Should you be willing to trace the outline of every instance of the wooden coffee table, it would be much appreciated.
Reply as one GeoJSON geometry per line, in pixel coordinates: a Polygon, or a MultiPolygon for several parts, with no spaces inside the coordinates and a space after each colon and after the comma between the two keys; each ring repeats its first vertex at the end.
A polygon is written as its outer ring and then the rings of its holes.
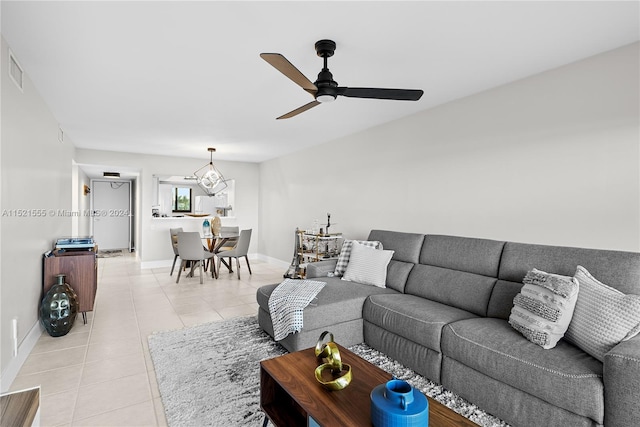
{"type": "MultiPolygon", "coordinates": [[[[266,414],[264,426],[269,419],[276,427],[307,426],[339,427],[352,426],[371,426],[370,411],[370,392],[377,386],[391,379],[391,375],[354,354],[342,346],[338,345],[343,363],[351,365],[353,378],[351,382],[345,389],[337,391],[329,391],[315,380],[314,370],[319,365],[312,348],[288,354],[261,362],[261,408],[266,414]]],[[[434,427],[473,426],[477,425],[438,402],[428,397],[429,405],[429,426],[434,427]]]]}

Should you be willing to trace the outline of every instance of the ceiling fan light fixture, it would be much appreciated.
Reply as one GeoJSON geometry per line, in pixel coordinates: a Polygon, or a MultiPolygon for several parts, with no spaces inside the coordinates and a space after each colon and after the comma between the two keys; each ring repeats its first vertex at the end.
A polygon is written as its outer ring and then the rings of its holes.
{"type": "Polygon", "coordinates": [[[337,97],[332,95],[326,94],[322,95],[320,95],[316,97],[316,100],[321,103],[326,103],[335,101],[336,98],[337,97]]]}
{"type": "Polygon", "coordinates": [[[208,148],[210,155],[210,162],[201,168],[195,171],[194,173],[197,183],[207,195],[212,196],[223,190],[227,187],[226,180],[222,174],[214,165],[212,159],[212,154],[216,151],[215,148],[208,148]]]}

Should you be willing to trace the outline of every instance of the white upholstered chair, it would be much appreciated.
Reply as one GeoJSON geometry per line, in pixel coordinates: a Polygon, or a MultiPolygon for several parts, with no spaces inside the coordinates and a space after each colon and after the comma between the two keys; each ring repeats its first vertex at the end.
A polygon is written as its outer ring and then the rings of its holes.
{"type": "Polygon", "coordinates": [[[236,267],[238,279],[240,279],[240,263],[239,258],[244,256],[250,275],[252,273],[247,255],[251,237],[252,229],[241,230],[237,243],[233,249],[228,250],[217,253],[218,261],[218,272],[220,269],[222,258],[229,258],[229,265],[231,265],[231,258],[236,258],[236,267]]]}
{"type": "MultiPolygon", "coordinates": [[[[206,260],[210,260],[215,256],[212,252],[205,250],[202,244],[200,234],[197,232],[180,232],[177,234],[178,238],[178,252],[182,261],[176,282],[177,284],[179,281],[181,272],[187,261],[191,261],[199,264],[200,276],[200,284],[203,284],[203,266],[205,266],[204,270],[206,274],[206,260]]],[[[214,262],[210,262],[212,273],[212,278],[217,276],[214,262]]],[[[193,264],[191,269],[192,273],[196,264],[193,264]]]]}
{"type": "Polygon", "coordinates": [[[183,230],[182,226],[178,228],[170,228],[170,233],[171,243],[174,254],[174,258],[170,274],[170,276],[173,274],[175,266],[177,259],[179,256],[177,242],[177,233],[183,231],[183,230]]]}

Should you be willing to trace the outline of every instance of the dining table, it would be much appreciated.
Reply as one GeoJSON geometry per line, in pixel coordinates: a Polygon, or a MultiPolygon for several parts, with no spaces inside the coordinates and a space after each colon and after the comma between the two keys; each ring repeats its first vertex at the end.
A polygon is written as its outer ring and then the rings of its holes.
{"type": "MultiPolygon", "coordinates": [[[[221,252],[220,250],[224,245],[230,241],[239,239],[240,234],[237,232],[221,232],[217,235],[211,234],[202,236],[202,240],[206,240],[206,247],[208,247],[210,252],[217,254],[221,252]]],[[[224,259],[220,259],[227,269],[232,273],[233,271],[231,263],[227,263],[224,259]]]]}

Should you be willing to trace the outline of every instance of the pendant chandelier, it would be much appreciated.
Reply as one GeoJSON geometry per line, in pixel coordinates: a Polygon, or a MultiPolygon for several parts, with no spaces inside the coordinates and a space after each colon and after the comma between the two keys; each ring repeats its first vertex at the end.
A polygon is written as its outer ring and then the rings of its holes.
{"type": "Polygon", "coordinates": [[[194,172],[198,184],[208,196],[212,196],[225,189],[227,185],[223,175],[214,165],[211,157],[216,150],[215,148],[208,148],[210,155],[210,162],[194,172]]]}

